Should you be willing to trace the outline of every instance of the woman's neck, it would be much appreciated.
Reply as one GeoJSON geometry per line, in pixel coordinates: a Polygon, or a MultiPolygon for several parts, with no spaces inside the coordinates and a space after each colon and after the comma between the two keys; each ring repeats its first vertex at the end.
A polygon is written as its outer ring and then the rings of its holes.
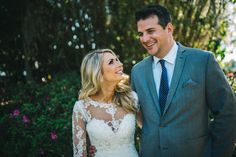
{"type": "Polygon", "coordinates": [[[98,101],[109,103],[111,103],[113,99],[115,91],[115,87],[113,86],[105,86],[107,87],[102,86],[100,91],[95,95],[91,98],[93,98],[98,101]]]}

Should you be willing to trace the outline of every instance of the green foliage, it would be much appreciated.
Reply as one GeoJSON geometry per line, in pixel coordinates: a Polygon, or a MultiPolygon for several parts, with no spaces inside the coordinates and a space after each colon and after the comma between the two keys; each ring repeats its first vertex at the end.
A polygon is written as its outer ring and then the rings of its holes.
{"type": "Polygon", "coordinates": [[[236,97],[236,72],[232,72],[232,71],[229,67],[235,66],[233,67],[235,67],[236,62],[230,62],[222,65],[224,69],[223,69],[226,75],[227,81],[228,79],[229,84],[231,87],[236,97]],[[232,65],[233,64],[235,65],[232,65]]]}
{"type": "Polygon", "coordinates": [[[225,55],[225,50],[226,52],[225,48],[222,48],[221,43],[221,39],[214,39],[216,40],[211,40],[208,45],[208,49],[212,51],[215,55],[218,61],[222,61],[224,59],[225,55]]]}
{"type": "MultiPolygon", "coordinates": [[[[126,72],[129,72],[133,65],[146,56],[146,52],[140,45],[137,36],[136,24],[134,20],[134,12],[145,4],[158,3],[165,5],[171,12],[174,25],[174,35],[176,40],[187,46],[191,46],[205,49],[211,40],[220,39],[225,36],[227,24],[226,19],[224,16],[225,7],[229,0],[223,0],[219,3],[218,1],[185,1],[187,0],[177,1],[161,0],[156,1],[152,0],[148,0],[144,1],[140,0],[115,0],[111,1],[107,0],[94,1],[80,0],[43,0],[37,1],[25,0],[19,1],[9,0],[1,2],[0,15],[2,18],[0,24],[4,29],[0,29],[0,73],[5,72],[5,78],[13,82],[17,80],[38,81],[45,75],[54,72],[64,72],[79,69],[82,57],[92,49],[107,47],[113,49],[120,57],[123,62],[126,72]]],[[[0,83],[2,78],[4,77],[0,77],[0,83]]]]}
{"type": "Polygon", "coordinates": [[[73,106],[76,100],[79,87],[79,76],[75,73],[69,73],[61,75],[57,75],[54,80],[44,84],[29,83],[25,84],[19,84],[13,89],[12,94],[11,103],[0,108],[1,115],[0,120],[0,128],[1,132],[0,143],[1,146],[0,151],[1,156],[26,156],[30,157],[35,156],[50,156],[54,157],[59,156],[72,156],[71,118],[73,106]]]}

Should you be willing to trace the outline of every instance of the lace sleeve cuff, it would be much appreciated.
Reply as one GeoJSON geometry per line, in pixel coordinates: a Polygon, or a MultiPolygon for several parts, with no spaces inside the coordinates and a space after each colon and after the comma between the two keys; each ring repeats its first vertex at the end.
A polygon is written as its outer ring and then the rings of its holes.
{"type": "Polygon", "coordinates": [[[76,103],[73,110],[72,122],[72,126],[73,142],[73,149],[74,157],[85,157],[87,156],[86,151],[86,138],[85,123],[83,115],[80,109],[81,109],[79,105],[81,105],[80,103],[76,103]]]}

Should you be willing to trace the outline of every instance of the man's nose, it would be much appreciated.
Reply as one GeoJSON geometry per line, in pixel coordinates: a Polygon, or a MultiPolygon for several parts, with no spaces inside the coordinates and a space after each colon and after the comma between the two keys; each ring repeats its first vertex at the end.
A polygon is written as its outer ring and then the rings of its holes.
{"type": "Polygon", "coordinates": [[[143,42],[147,42],[149,40],[149,36],[147,34],[143,34],[142,38],[141,36],[141,41],[143,42]]]}

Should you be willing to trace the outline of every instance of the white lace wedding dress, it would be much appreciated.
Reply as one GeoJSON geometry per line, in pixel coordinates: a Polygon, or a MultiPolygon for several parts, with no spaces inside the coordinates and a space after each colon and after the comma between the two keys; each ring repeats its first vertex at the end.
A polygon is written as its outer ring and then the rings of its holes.
{"type": "MultiPolygon", "coordinates": [[[[86,100],[80,100],[75,103],[73,111],[72,125],[73,139],[73,147],[74,157],[87,157],[86,143],[88,138],[86,137],[89,136],[90,144],[96,147],[97,152],[95,153],[95,157],[138,157],[138,154],[135,148],[134,141],[135,126],[136,120],[134,114],[125,112],[121,107],[118,107],[113,104],[103,103],[95,101],[90,99],[86,100]]],[[[135,94],[135,98],[137,101],[137,97],[135,94]]]]}

